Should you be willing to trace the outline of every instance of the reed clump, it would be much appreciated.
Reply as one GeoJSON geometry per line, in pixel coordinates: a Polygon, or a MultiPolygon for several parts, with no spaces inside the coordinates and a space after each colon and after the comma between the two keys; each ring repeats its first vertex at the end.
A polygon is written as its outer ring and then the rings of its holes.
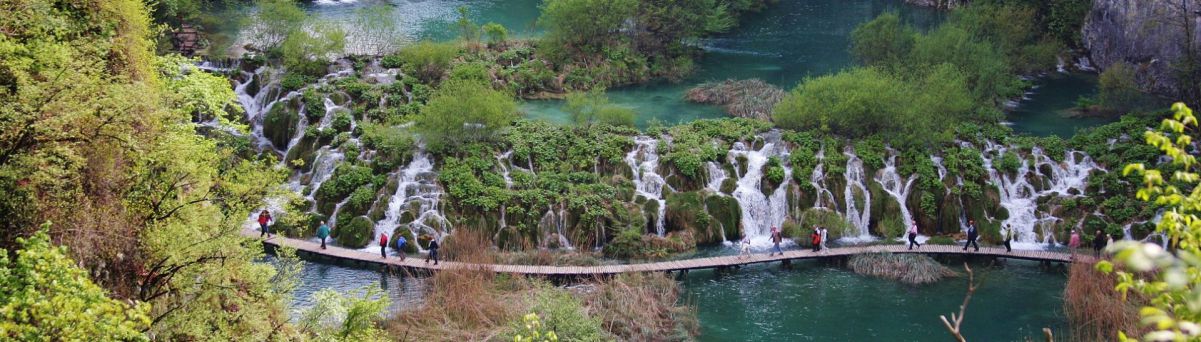
{"type": "Polygon", "coordinates": [[[595,281],[592,290],[582,294],[584,302],[591,316],[599,319],[604,330],[617,340],[628,341],[682,341],[691,340],[699,335],[699,323],[694,306],[680,304],[681,287],[677,281],[662,273],[632,273],[618,275],[608,279],[595,281]]]}
{"type": "Polygon", "coordinates": [[[748,79],[744,80],[729,80],[718,82],[707,82],[690,89],[685,97],[688,101],[705,104],[723,105],[727,113],[736,117],[755,118],[770,121],[773,107],[785,96],[785,91],[759,79],[748,79]]]}
{"type": "Polygon", "coordinates": [[[959,274],[928,256],[916,254],[870,253],[857,255],[850,258],[848,265],[853,271],[859,274],[895,280],[914,285],[933,283],[947,277],[955,277],[959,274]]]}
{"type": "Polygon", "coordinates": [[[1142,336],[1147,330],[1139,326],[1139,319],[1138,309],[1146,302],[1132,290],[1127,300],[1123,300],[1122,295],[1115,290],[1115,277],[1096,271],[1094,263],[1078,262],[1072,264],[1064,293],[1064,311],[1070,323],[1071,329],[1071,341],[1109,341],[1118,340],[1118,331],[1124,332],[1129,336],[1142,336]]]}

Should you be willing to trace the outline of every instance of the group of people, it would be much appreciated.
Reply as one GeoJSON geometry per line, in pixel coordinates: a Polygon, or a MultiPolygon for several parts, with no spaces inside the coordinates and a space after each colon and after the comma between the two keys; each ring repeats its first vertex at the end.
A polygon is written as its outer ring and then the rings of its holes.
{"type": "MultiPolygon", "coordinates": [[[[264,209],[259,215],[257,221],[260,225],[261,232],[260,237],[273,237],[269,229],[273,219],[269,211],[264,209]]],[[[320,249],[327,249],[326,241],[333,231],[325,221],[321,221],[316,233],[321,244],[320,249]]],[[[434,265],[438,265],[438,251],[440,247],[437,239],[431,239],[427,248],[428,252],[425,262],[428,263],[433,259],[434,265]]],[[[399,255],[402,262],[406,259],[405,248],[408,242],[404,236],[398,236],[392,241],[400,252],[399,255]]],[[[390,241],[387,233],[381,233],[378,241],[382,259],[387,259],[387,253],[386,249],[390,241]]]]}
{"type": "MultiPolygon", "coordinates": [[[[813,245],[813,251],[818,252],[826,248],[825,245],[827,234],[826,227],[815,226],[810,238],[813,245]]],[[[778,227],[773,226],[771,229],[770,238],[773,246],[769,256],[773,256],[777,254],[784,255],[781,246],[783,239],[782,233],[778,227]]],[[[750,248],[751,244],[748,236],[741,241],[740,257],[749,257],[751,253],[750,248]]]]}

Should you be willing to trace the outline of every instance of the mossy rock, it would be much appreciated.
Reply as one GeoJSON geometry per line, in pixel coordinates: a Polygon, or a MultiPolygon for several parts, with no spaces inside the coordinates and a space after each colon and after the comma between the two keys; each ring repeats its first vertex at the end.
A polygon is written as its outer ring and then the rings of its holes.
{"type": "Polygon", "coordinates": [[[318,142],[316,137],[305,136],[294,146],[288,150],[284,159],[288,166],[303,172],[311,172],[315,158],[315,153],[319,148],[318,142]],[[299,166],[296,164],[299,159],[299,166]]]}
{"type": "Polygon", "coordinates": [[[830,241],[836,240],[844,236],[859,234],[854,229],[851,224],[841,213],[819,208],[810,208],[803,213],[800,222],[801,231],[806,238],[811,232],[814,227],[823,227],[827,228],[827,239],[830,241]]]}
{"type": "Polygon", "coordinates": [[[263,119],[263,135],[278,149],[286,149],[291,138],[295,135],[297,125],[300,119],[300,115],[285,101],[281,101],[274,104],[263,119]]]}
{"type": "Polygon", "coordinates": [[[961,231],[960,222],[960,217],[963,209],[958,196],[950,193],[944,196],[939,211],[936,228],[936,233],[957,233],[961,231]]]}
{"type": "Polygon", "coordinates": [[[650,233],[656,233],[655,223],[658,218],[658,211],[660,204],[658,201],[652,200],[647,200],[643,206],[644,212],[645,217],[647,218],[645,226],[643,231],[650,233]]]}
{"type": "Polygon", "coordinates": [[[720,229],[724,229],[726,238],[732,241],[741,239],[742,235],[741,229],[741,209],[736,199],[730,196],[726,196],[712,195],[705,199],[705,208],[711,217],[713,222],[720,229]]]}
{"type": "MultiPolygon", "coordinates": [[[[374,233],[374,225],[370,218],[363,216],[357,216],[352,219],[346,224],[339,224],[335,230],[337,233],[336,240],[344,247],[356,249],[366,247],[372,240],[374,233]]],[[[340,223],[344,220],[339,219],[340,223]]]]}
{"type": "Polygon", "coordinates": [[[666,201],[667,205],[665,223],[668,231],[690,231],[700,243],[707,244],[721,241],[720,232],[710,228],[714,226],[712,217],[706,211],[702,192],[679,192],[668,195],[666,201]]]}
{"type": "Polygon", "coordinates": [[[403,251],[397,251],[409,254],[415,254],[418,252],[416,239],[411,230],[406,225],[400,225],[394,229],[391,235],[392,242],[390,242],[390,249],[397,250],[395,241],[397,236],[403,236],[407,240],[403,251]]]}
{"type": "Polygon", "coordinates": [[[732,194],[737,188],[737,180],[733,178],[725,178],[721,184],[719,190],[723,193],[728,194],[732,194]]]}

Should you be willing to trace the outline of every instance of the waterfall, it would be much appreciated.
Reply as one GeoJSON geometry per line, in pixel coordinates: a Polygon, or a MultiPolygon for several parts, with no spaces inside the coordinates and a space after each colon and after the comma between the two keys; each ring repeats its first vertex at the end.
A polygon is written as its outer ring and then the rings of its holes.
{"type": "Polygon", "coordinates": [[[1053,241],[1053,233],[1050,229],[1060,218],[1037,211],[1037,198],[1048,195],[1063,196],[1077,196],[1084,193],[1087,183],[1087,177],[1092,170],[1099,168],[1088,156],[1076,151],[1067,151],[1063,162],[1057,162],[1045,155],[1039,147],[1032,148],[1029,156],[1021,159],[1021,164],[1012,176],[996,169],[994,159],[999,158],[1009,151],[1008,147],[988,142],[983,152],[984,166],[988,172],[989,182],[996,186],[999,193],[1001,206],[1008,210],[1009,216],[1002,224],[1011,225],[1017,233],[1014,241],[1023,242],[1037,242],[1035,228],[1040,227],[1045,242],[1053,241]],[[1040,180],[1041,186],[1037,188],[1029,182],[1030,178],[1040,180]],[[1049,171],[1045,176],[1044,170],[1049,171]]]}
{"type": "Polygon", "coordinates": [[[710,190],[715,194],[724,196],[720,189],[723,182],[729,177],[720,164],[716,162],[710,161],[705,164],[707,169],[708,177],[708,181],[706,185],[706,189],[710,190]]]}
{"type": "Polygon", "coordinates": [[[280,95],[282,90],[279,84],[279,71],[263,65],[252,73],[241,72],[245,81],[235,83],[234,90],[238,100],[245,113],[247,121],[252,125],[252,135],[255,139],[255,145],[261,150],[273,146],[263,134],[263,118],[266,111],[278,101],[294,96],[295,92],[280,95]],[[252,95],[250,91],[251,84],[257,86],[257,91],[252,95]]]}
{"type": "Polygon", "coordinates": [[[764,135],[766,142],[759,150],[752,150],[742,143],[735,143],[727,156],[730,162],[736,165],[739,155],[747,159],[747,170],[739,178],[733,195],[739,204],[742,214],[741,223],[745,236],[751,240],[752,245],[765,246],[769,244],[771,227],[781,227],[788,215],[787,188],[792,170],[788,165],[784,164],[784,181],[768,196],[761,191],[764,174],[762,170],[770,157],[779,157],[782,162],[787,161],[788,152],[785,146],[779,143],[779,131],[773,131],[764,135]]]}
{"type": "MultiPolygon", "coordinates": [[[[512,150],[510,150],[496,156],[497,162],[502,172],[502,176],[506,185],[506,189],[511,189],[513,185],[513,181],[510,174],[510,169],[512,150]]],[[[502,229],[507,227],[506,218],[506,208],[504,203],[501,203],[499,207],[499,221],[498,219],[499,228],[502,229]]]]}
{"type": "Polygon", "coordinates": [[[902,216],[903,232],[913,225],[913,218],[907,206],[907,199],[914,183],[917,178],[916,174],[911,175],[903,181],[901,176],[898,172],[896,166],[897,153],[890,149],[883,169],[879,171],[878,175],[874,180],[881,185],[883,191],[892,197],[898,202],[902,216]]]}
{"type": "Polygon", "coordinates": [[[565,205],[561,203],[558,211],[555,210],[554,205],[548,205],[548,209],[539,222],[539,228],[544,235],[543,247],[548,247],[545,238],[549,238],[551,233],[555,233],[560,249],[574,249],[566,235],[568,213],[565,205]]]}
{"type": "Polygon", "coordinates": [[[429,157],[419,146],[419,150],[408,165],[398,171],[398,186],[388,205],[384,218],[375,224],[375,237],[382,233],[391,234],[396,227],[402,224],[407,225],[416,237],[423,233],[429,234],[440,240],[442,236],[446,235],[449,228],[449,223],[441,211],[440,202],[443,191],[436,182],[436,175],[433,171],[433,164],[429,157]],[[404,212],[415,208],[414,219],[409,222],[401,222],[401,218],[404,212]]]}
{"type": "Polygon", "coordinates": [[[818,163],[814,168],[810,176],[810,183],[815,191],[815,199],[814,208],[822,208],[837,211],[836,200],[832,192],[827,188],[825,183],[826,179],[826,175],[824,170],[825,156],[825,147],[815,156],[818,163]]]}
{"type": "Polygon", "coordinates": [[[666,203],[663,197],[662,189],[666,184],[665,180],[657,172],[659,161],[657,150],[658,140],[648,137],[636,137],[635,141],[636,147],[626,155],[624,159],[631,169],[633,181],[636,189],[636,194],[657,202],[659,206],[655,224],[656,233],[661,237],[665,234],[664,218],[666,209],[666,203]]]}
{"type": "Polygon", "coordinates": [[[867,180],[862,160],[848,147],[844,153],[848,158],[846,170],[844,175],[846,182],[844,192],[846,207],[846,212],[845,216],[852,226],[858,230],[858,235],[855,239],[872,240],[869,229],[871,209],[871,195],[866,182],[867,180]],[[863,201],[863,207],[860,211],[854,197],[856,190],[862,195],[863,201]]]}

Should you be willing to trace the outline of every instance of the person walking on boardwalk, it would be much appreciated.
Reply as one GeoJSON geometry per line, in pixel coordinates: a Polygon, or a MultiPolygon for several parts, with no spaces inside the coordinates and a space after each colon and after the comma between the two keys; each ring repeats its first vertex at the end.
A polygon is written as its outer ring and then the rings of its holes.
{"type": "Polygon", "coordinates": [[[1001,232],[1003,244],[1008,252],[1012,252],[1011,242],[1015,234],[1011,225],[1010,224],[1006,224],[1005,228],[1002,229],[1001,232]]]}
{"type": "Polygon", "coordinates": [[[773,226],[771,229],[771,239],[773,243],[774,252],[768,254],[771,256],[777,253],[781,255],[783,254],[780,245],[782,241],[782,235],[778,228],[773,226]]]}
{"type": "Polygon", "coordinates": [[[813,252],[819,252],[821,248],[822,244],[821,233],[819,227],[814,227],[814,231],[811,235],[812,248],[813,252]]]}
{"type": "Polygon", "coordinates": [[[975,251],[979,252],[979,247],[976,241],[978,237],[978,231],[975,224],[974,220],[970,220],[967,229],[967,240],[964,247],[963,246],[963,251],[967,251],[969,245],[974,247],[975,251]]]}
{"type": "Polygon", "coordinates": [[[826,245],[828,238],[828,231],[826,227],[822,226],[823,227],[819,227],[820,237],[820,249],[823,251],[827,250],[827,246],[826,245]]]}
{"type": "Polygon", "coordinates": [[[386,259],[386,249],[388,245],[388,237],[385,233],[381,233],[380,236],[379,244],[381,251],[382,258],[386,259]]]}
{"type": "Polygon", "coordinates": [[[428,264],[431,259],[434,261],[434,265],[438,265],[438,253],[439,245],[436,238],[430,240],[429,247],[429,252],[425,261],[428,264]]]}
{"type": "Polygon", "coordinates": [[[1073,254],[1078,247],[1079,247],[1081,242],[1079,233],[1077,230],[1073,229],[1070,236],[1068,246],[1072,250],[1073,254]]]}
{"type": "Polygon", "coordinates": [[[396,245],[401,261],[403,261],[406,259],[406,255],[405,248],[407,243],[407,239],[402,235],[397,235],[394,240],[396,241],[396,245]]]}
{"type": "Polygon", "coordinates": [[[741,241],[740,245],[740,249],[739,258],[747,258],[751,257],[751,246],[750,242],[749,237],[744,237],[741,241]]]}
{"type": "Polygon", "coordinates": [[[1093,244],[1093,249],[1096,254],[1100,255],[1102,249],[1106,248],[1107,241],[1107,237],[1101,229],[1098,229],[1094,237],[1093,244]]]}
{"type": "Polygon", "coordinates": [[[271,233],[269,231],[269,223],[271,222],[272,218],[268,210],[264,209],[259,215],[257,220],[260,225],[261,231],[260,237],[266,236],[269,238],[271,237],[271,233]]]}
{"type": "Polygon", "coordinates": [[[913,223],[908,231],[909,250],[913,249],[915,245],[919,248],[921,247],[921,244],[916,241],[918,234],[918,227],[916,223],[913,223]]]}
{"type": "Polygon", "coordinates": [[[321,241],[321,249],[326,249],[326,239],[330,234],[330,228],[325,221],[321,221],[321,223],[317,231],[317,236],[321,241]]]}

